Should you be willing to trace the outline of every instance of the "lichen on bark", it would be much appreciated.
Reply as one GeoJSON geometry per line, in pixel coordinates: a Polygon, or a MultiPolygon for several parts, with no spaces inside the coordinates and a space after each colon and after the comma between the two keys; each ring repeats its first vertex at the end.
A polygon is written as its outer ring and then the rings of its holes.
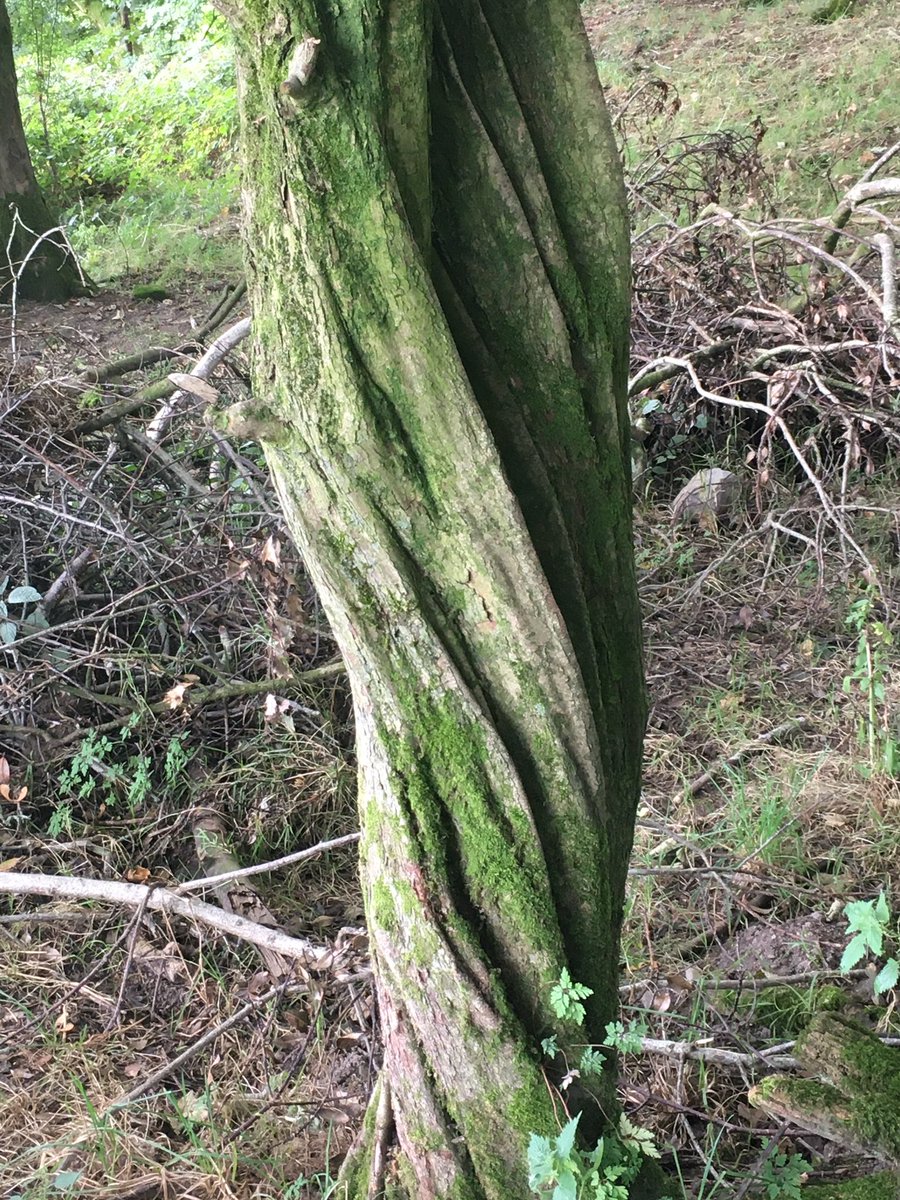
{"type": "MultiPolygon", "coordinates": [[[[559,1096],[539,1043],[558,1023],[548,996],[563,967],[592,990],[579,1040],[600,1042],[617,1006],[618,938],[638,787],[644,715],[639,621],[631,546],[627,411],[628,241],[619,164],[575,1],[499,0],[247,0],[237,9],[228,2],[238,45],[248,277],[254,310],[256,399],[272,417],[259,430],[285,512],[344,654],[353,693],[360,775],[361,865],[384,1041],[396,1149],[380,1187],[421,1197],[514,1200],[528,1196],[525,1150],[530,1132],[553,1133],[575,1091],[559,1096]],[[295,43],[318,37],[316,72],[287,105],[280,86],[295,43]]],[[[371,1197],[374,1124],[341,1178],[345,1196],[371,1197]]],[[[580,1123],[591,1138],[615,1119],[614,1076],[608,1069],[580,1123]]]]}

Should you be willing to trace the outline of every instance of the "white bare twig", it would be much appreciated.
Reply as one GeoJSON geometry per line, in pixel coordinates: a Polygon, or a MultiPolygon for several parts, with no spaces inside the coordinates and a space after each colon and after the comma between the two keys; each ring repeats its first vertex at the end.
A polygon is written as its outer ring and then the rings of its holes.
{"type": "Polygon", "coordinates": [[[172,893],[176,895],[204,888],[217,886],[235,879],[273,871],[292,865],[326,852],[347,846],[359,841],[360,833],[354,832],[316,845],[270,861],[203,878],[188,881],[177,886],[172,893]]]}
{"type": "Polygon", "coordinates": [[[328,948],[266,927],[198,900],[185,898],[163,888],[148,888],[142,885],[115,881],[49,875],[0,872],[0,894],[25,895],[47,895],[62,898],[99,901],[127,907],[142,906],[191,919],[252,944],[270,949],[294,961],[307,970],[314,972],[331,969],[335,957],[328,948]]]}
{"type": "MultiPolygon", "coordinates": [[[[894,242],[888,233],[880,233],[873,238],[873,244],[881,255],[882,278],[882,314],[886,325],[894,331],[897,323],[896,268],[894,242]]],[[[896,181],[900,186],[900,180],[896,181]]]]}
{"type": "Polygon", "coordinates": [[[752,1068],[771,1070],[791,1070],[797,1066],[797,1060],[790,1055],[769,1053],[765,1049],[758,1052],[738,1052],[703,1043],[706,1039],[696,1042],[675,1041],[665,1039],[643,1038],[641,1048],[643,1053],[662,1055],[682,1060],[688,1059],[725,1067],[752,1068]]]}
{"type": "Polygon", "coordinates": [[[689,376],[698,394],[710,402],[730,407],[762,413],[775,425],[816,492],[824,511],[840,534],[854,551],[864,566],[870,579],[877,585],[878,574],[869,558],[847,529],[823,485],[803,454],[783,417],[770,406],[760,402],[740,399],[713,392],[703,386],[692,362],[687,358],[665,357],[658,360],[661,364],[680,366],[689,376]]]}
{"type": "MultiPolygon", "coordinates": [[[[197,379],[206,380],[232,349],[248,336],[251,328],[251,318],[244,318],[218,336],[188,374],[197,379]]],[[[158,442],[175,411],[190,394],[187,390],[179,388],[165,402],[147,426],[146,436],[152,441],[158,442]]]]}
{"type": "Polygon", "coordinates": [[[78,272],[82,284],[86,286],[86,280],[79,261],[63,226],[56,226],[38,234],[22,221],[17,206],[11,205],[13,215],[12,225],[6,247],[6,256],[12,280],[11,305],[11,324],[10,345],[13,362],[17,362],[17,310],[19,282],[31,259],[41,244],[56,234],[60,236],[68,254],[72,259],[78,272]],[[12,247],[17,228],[21,228],[35,239],[32,245],[18,266],[13,263],[12,254],[12,247]]]}

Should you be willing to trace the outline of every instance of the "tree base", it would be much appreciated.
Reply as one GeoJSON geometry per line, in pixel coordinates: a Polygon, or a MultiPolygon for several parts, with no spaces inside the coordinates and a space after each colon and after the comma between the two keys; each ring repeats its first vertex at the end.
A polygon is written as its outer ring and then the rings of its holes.
{"type": "MultiPolygon", "coordinates": [[[[43,199],[39,194],[16,194],[0,197],[0,287],[0,302],[10,302],[14,274],[28,256],[41,233],[53,227],[54,223],[43,199]],[[18,211],[19,219],[13,230],[14,217],[10,205],[18,211]],[[13,235],[8,254],[12,267],[6,256],[11,233],[13,235]]],[[[92,288],[89,280],[82,276],[67,247],[51,235],[43,241],[30,257],[18,281],[17,294],[19,298],[47,302],[63,301],[75,296],[91,294],[92,288]]]]}

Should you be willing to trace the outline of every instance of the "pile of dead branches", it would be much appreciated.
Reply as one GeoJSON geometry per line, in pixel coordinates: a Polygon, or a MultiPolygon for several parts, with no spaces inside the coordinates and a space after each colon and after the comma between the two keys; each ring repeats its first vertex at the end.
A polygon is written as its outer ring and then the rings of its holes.
{"type": "MultiPolygon", "coordinates": [[[[774,218],[769,184],[759,154],[761,126],[740,135],[726,132],[660,144],[629,169],[629,194],[633,209],[635,290],[631,400],[636,436],[643,441],[645,471],[663,481],[700,458],[738,450],[754,471],[760,508],[766,507],[767,486],[779,480],[794,490],[810,490],[838,515],[860,474],[871,475],[896,449],[900,434],[897,392],[900,379],[900,316],[897,308],[895,248],[900,212],[900,180],[884,174],[900,150],[900,142],[881,152],[829,214],[816,219],[774,218]]],[[[673,102],[644,85],[622,120],[641,106],[673,102]]]]}
{"type": "MultiPolygon", "coordinates": [[[[236,347],[250,326],[246,318],[213,341],[212,332],[232,307],[223,301],[190,346],[160,347],[53,381],[40,372],[15,329],[0,418],[0,574],[3,623],[0,631],[0,742],[8,759],[13,793],[29,789],[15,810],[2,809],[0,817],[9,828],[48,827],[58,835],[105,816],[126,822],[166,808],[171,812],[196,791],[198,779],[240,759],[242,744],[275,729],[306,740],[306,763],[331,776],[340,750],[330,709],[344,699],[325,696],[323,705],[300,704],[299,688],[328,686],[338,673],[333,644],[295,551],[287,541],[258,446],[226,440],[209,422],[206,411],[218,396],[237,400],[246,394],[246,369],[236,347]]],[[[236,807],[251,842],[261,834],[249,787],[243,787],[236,807]]],[[[265,818],[278,821],[271,804],[265,818]]]]}

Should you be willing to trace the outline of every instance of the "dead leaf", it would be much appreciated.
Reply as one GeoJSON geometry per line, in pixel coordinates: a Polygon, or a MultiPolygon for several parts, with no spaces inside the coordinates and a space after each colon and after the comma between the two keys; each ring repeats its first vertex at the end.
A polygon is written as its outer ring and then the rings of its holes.
{"type": "Polygon", "coordinates": [[[181,682],[175,685],[166,692],[163,698],[163,702],[167,704],[169,708],[173,710],[179,707],[183,704],[185,694],[188,688],[199,682],[199,677],[195,675],[185,675],[181,682]]]}
{"type": "Polygon", "coordinates": [[[680,990],[689,991],[693,990],[693,983],[683,974],[677,972],[666,975],[666,979],[669,986],[680,990]]]}
{"type": "Polygon", "coordinates": [[[9,871],[14,870],[20,863],[24,861],[24,859],[21,855],[20,857],[11,858],[0,862],[0,872],[9,871]]]}
{"type": "Polygon", "coordinates": [[[133,1062],[126,1065],[123,1069],[123,1073],[126,1078],[133,1079],[142,1073],[142,1065],[138,1062],[133,1062]]]}
{"type": "Polygon", "coordinates": [[[10,770],[8,761],[4,755],[0,755],[0,784],[8,784],[10,777],[10,770]]]}
{"type": "Polygon", "coordinates": [[[277,571],[280,566],[280,559],[281,549],[280,542],[271,534],[264,544],[260,553],[260,561],[264,564],[269,564],[277,571]]]}
{"type": "Polygon", "coordinates": [[[182,705],[184,696],[186,689],[186,685],[182,684],[177,684],[168,690],[163,697],[164,702],[170,709],[174,710],[182,705]]]}
{"type": "Polygon", "coordinates": [[[207,382],[193,375],[182,373],[172,372],[166,378],[182,391],[186,392],[207,404],[213,403],[218,399],[219,391],[207,382]]]}
{"type": "Polygon", "coordinates": [[[76,1026],[69,1019],[68,1008],[64,1005],[55,1022],[55,1028],[57,1033],[65,1040],[67,1036],[76,1026]]]}
{"type": "Polygon", "coordinates": [[[151,873],[149,869],[140,865],[139,867],[130,868],[125,875],[126,880],[131,883],[140,884],[146,883],[149,880],[151,873]]]}
{"type": "Polygon", "coordinates": [[[238,582],[243,580],[246,576],[247,571],[251,564],[249,559],[243,558],[230,558],[226,570],[226,578],[230,581],[238,582]]]}

